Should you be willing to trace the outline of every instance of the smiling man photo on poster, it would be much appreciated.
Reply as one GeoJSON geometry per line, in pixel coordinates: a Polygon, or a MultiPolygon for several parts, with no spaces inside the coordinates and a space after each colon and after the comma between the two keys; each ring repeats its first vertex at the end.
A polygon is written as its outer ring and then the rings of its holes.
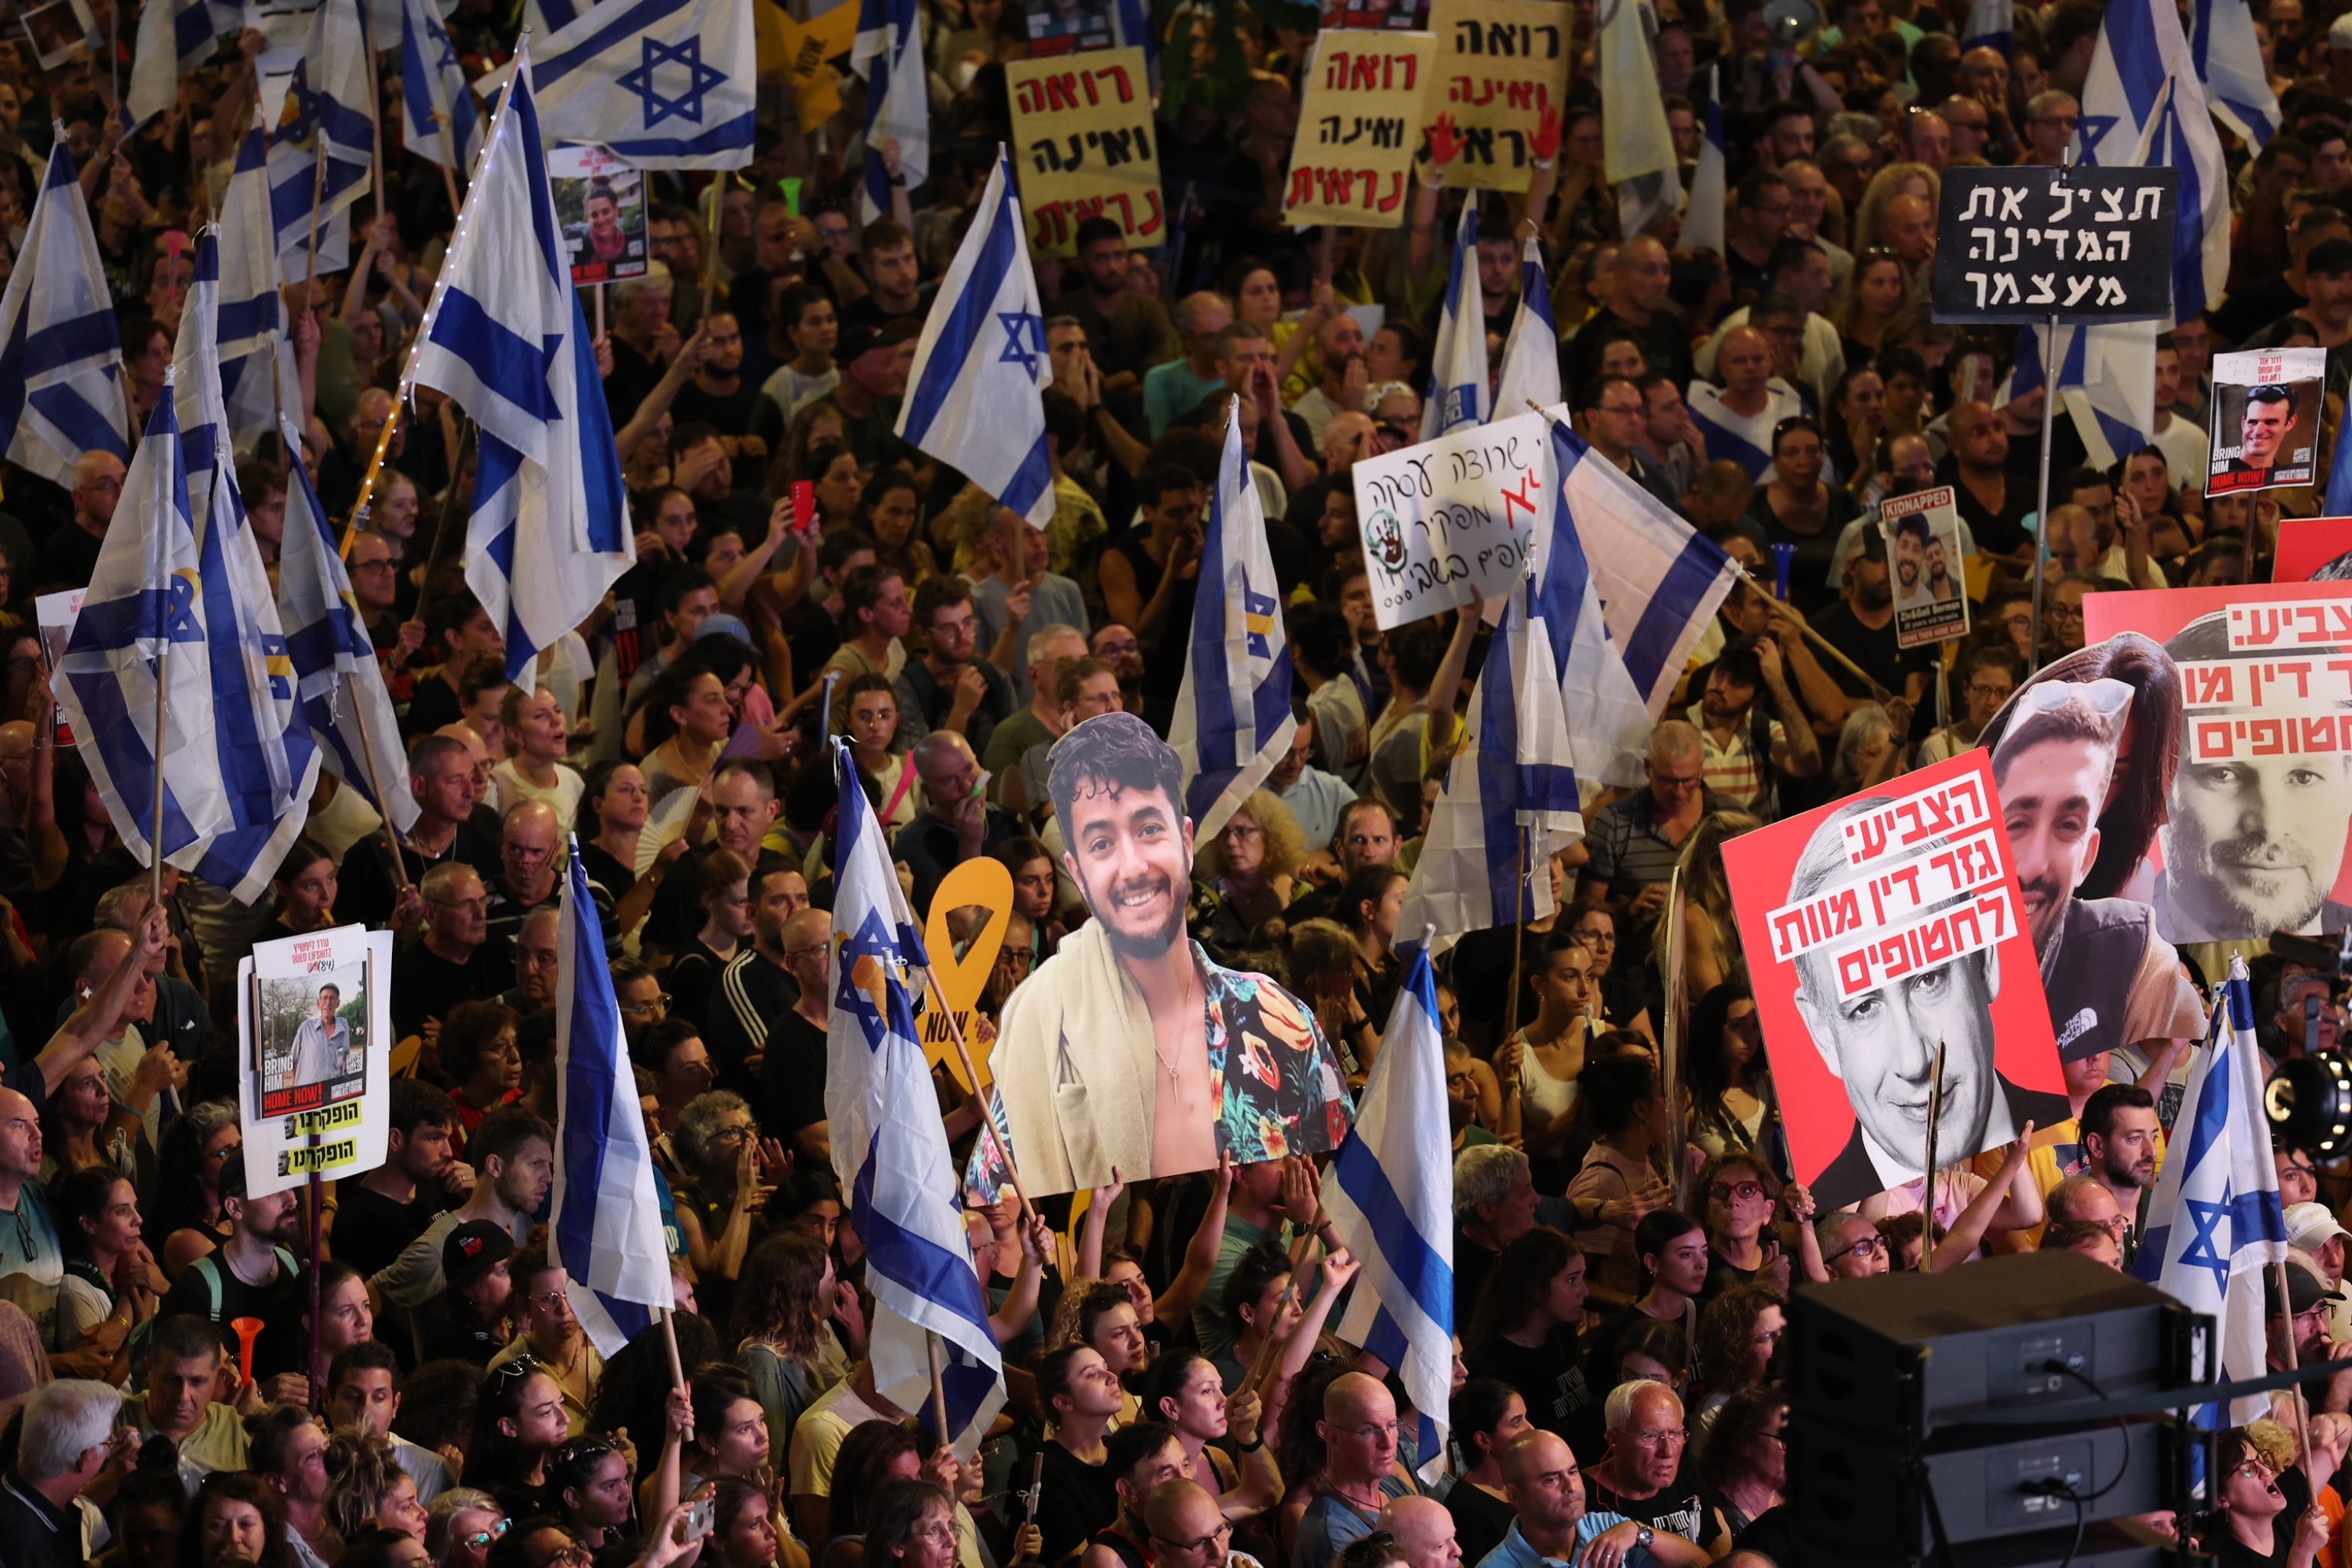
{"type": "MultiPolygon", "coordinates": [[[[1337,1058],[1307,1005],[1264,975],[1219,967],[1186,932],[1194,828],[1183,811],[1181,767],[1175,750],[1136,716],[1112,712],[1080,723],[1053,745],[1050,792],[1064,839],[1063,868],[1077,885],[1092,915],[1007,1001],[991,1058],[997,1119],[1030,1194],[1043,1195],[1129,1180],[1210,1169],[1225,1154],[1243,1164],[1329,1151],[1343,1140],[1354,1114],[1337,1058]]],[[[974,1187],[993,1195],[1003,1184],[985,1140],[975,1153],[974,1187]]]]}

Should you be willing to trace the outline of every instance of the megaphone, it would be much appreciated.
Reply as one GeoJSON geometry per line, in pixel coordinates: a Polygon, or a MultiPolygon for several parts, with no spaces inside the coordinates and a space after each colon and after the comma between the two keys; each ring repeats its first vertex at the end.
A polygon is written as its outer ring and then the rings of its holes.
{"type": "Polygon", "coordinates": [[[1822,21],[1821,9],[1814,0],[1770,0],[1763,10],[1769,35],[1775,45],[1781,47],[1794,47],[1812,37],[1820,30],[1822,21]]]}

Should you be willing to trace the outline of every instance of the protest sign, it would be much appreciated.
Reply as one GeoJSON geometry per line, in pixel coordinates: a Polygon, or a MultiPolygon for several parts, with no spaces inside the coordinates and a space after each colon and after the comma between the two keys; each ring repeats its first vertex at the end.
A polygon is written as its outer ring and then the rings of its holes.
{"type": "Polygon", "coordinates": [[[844,2],[804,23],[775,6],[761,9],[781,18],[784,58],[782,72],[793,96],[797,121],[803,132],[812,132],[841,110],[843,70],[837,62],[845,61],[855,43],[859,6],[844,2]]]}
{"type": "MultiPolygon", "coordinates": [[[[1013,1158],[1032,1198],[1107,1184],[1115,1170],[1129,1181],[1209,1169],[1225,1153],[1238,1165],[1329,1152],[1344,1140],[1354,1113],[1333,1047],[1321,1035],[1312,1008],[1265,975],[1202,964],[1185,932],[1194,844],[1181,790],[1181,764],[1174,749],[1135,715],[1113,712],[1085,721],[1054,744],[1049,790],[1071,849],[1066,858],[1093,918],[1063,939],[1055,953],[1005,999],[989,1063],[1013,1158]],[[1207,1002],[1175,1013],[1199,1033],[1171,1040],[1168,1010],[1154,1000],[1202,986],[1207,1002]]],[[[992,1200],[1006,1178],[985,1139],[974,1152],[970,1185],[992,1200]]]]}
{"type": "MultiPolygon", "coordinates": [[[[985,856],[961,862],[946,874],[934,895],[925,930],[925,947],[931,960],[931,974],[945,1006],[927,1005],[919,1017],[921,1040],[931,1066],[945,1070],[968,1092],[974,1089],[955,1046],[958,1028],[978,1072],[987,1073],[991,1041],[973,1020],[1003,949],[1015,904],[1012,873],[1003,863],[985,856]]],[[[1014,984],[1028,977],[1025,966],[1006,977],[1014,984]]]]}
{"type": "Polygon", "coordinates": [[[1436,82],[1424,101],[1426,121],[1446,117],[1464,141],[1460,154],[1445,167],[1446,184],[1524,192],[1531,182],[1535,154],[1532,144],[1546,110],[1560,108],[1569,68],[1570,15],[1548,0],[1434,0],[1430,28],[1437,38],[1436,82]]]}
{"type": "Polygon", "coordinates": [[[1014,163],[1032,244],[1054,255],[1074,255],[1076,230],[1087,218],[1104,215],[1119,221],[1132,247],[1156,247],[1164,242],[1166,226],[1149,76],[1141,48],[1123,47],[1055,58],[1018,60],[1006,65],[1006,78],[1013,112],[1014,163]]]}
{"type": "Polygon", "coordinates": [[[2352,580],[2352,517],[2282,518],[2273,563],[2272,582],[2283,584],[2315,581],[2352,580]]]}
{"type": "Polygon", "coordinates": [[[1424,89],[1430,78],[1436,40],[1427,33],[1325,32],[1309,69],[1291,162],[1285,219],[1294,226],[1332,222],[1368,227],[1395,227],[1404,220],[1412,160],[1421,134],[1424,89]]]}
{"type": "Polygon", "coordinates": [[[1904,496],[1889,498],[1880,505],[1880,521],[1893,570],[1898,647],[1906,649],[1964,637],[1969,629],[1969,604],[1965,588],[1959,520],[1951,486],[1942,486],[1904,496]]]}
{"type": "Polygon", "coordinates": [[[2312,483],[2326,350],[2312,348],[2256,350],[2214,355],[2212,362],[2211,450],[2206,493],[2210,496],[2312,483]]]}
{"type": "Polygon", "coordinates": [[[19,20],[44,71],[55,69],[66,63],[88,37],[88,27],[68,0],[55,0],[50,4],[20,12],[19,20]]]}
{"type": "Polygon", "coordinates": [[[257,944],[238,968],[241,1105],[247,1192],[256,1197],[301,1184],[314,1174],[327,1180],[358,1175],[381,1164],[386,1156],[389,1113],[390,991],[393,976],[393,934],[349,926],[257,944]]]}
{"type": "Polygon", "coordinates": [[[645,275],[648,269],[647,212],[642,173],[601,146],[566,146],[551,149],[546,155],[551,188],[563,232],[575,286],[604,283],[645,275]]]}
{"type": "MultiPolygon", "coordinates": [[[[69,640],[87,590],[74,589],[36,596],[34,604],[45,668],[53,678],[69,640]]],[[[55,742],[61,746],[76,743],[62,704],[55,705],[55,742]]]]}
{"type": "Polygon", "coordinates": [[[1395,32],[1426,31],[1431,0],[1322,0],[1320,26],[1325,34],[1344,30],[1384,30],[1395,32]]]}
{"type": "Polygon", "coordinates": [[[2161,320],[2171,316],[2171,260],[2179,173],[2169,167],[1957,167],[1947,171],[1940,186],[1937,246],[1931,279],[1932,310],[1937,321],[2033,323],[2161,320]]]}
{"type": "Polygon", "coordinates": [[[1377,624],[1385,630],[1462,605],[1475,605],[1511,588],[1526,573],[1531,531],[1554,482],[1544,416],[1530,411],[1355,463],[1352,476],[1377,624]]]}
{"type": "Polygon", "coordinates": [[[2347,834],[2352,832],[2352,583],[2327,582],[2098,594],[2084,601],[2086,636],[2095,645],[2134,632],[2160,645],[2161,663],[2137,681],[2135,719],[2141,733],[2153,737],[2150,762],[2171,768],[2147,866],[2158,936],[2170,942],[2251,940],[2274,932],[2337,932],[2352,923],[2352,889],[2343,868],[2347,834]]]}
{"type": "Polygon", "coordinates": [[[1939,1042],[1947,1057],[1934,1147],[1938,1169],[2016,1139],[2029,1120],[2047,1128],[2067,1116],[2063,1074],[1987,754],[1972,752],[1724,844],[1723,858],[1797,1179],[1811,1188],[1824,1212],[1918,1178],[1926,1158],[1933,1063],[1939,1042]]]}
{"type": "Polygon", "coordinates": [[[1028,0],[1024,7],[1025,28],[1030,43],[1028,58],[1036,58],[1111,47],[1114,44],[1113,26],[1107,0],[1028,0]]]}

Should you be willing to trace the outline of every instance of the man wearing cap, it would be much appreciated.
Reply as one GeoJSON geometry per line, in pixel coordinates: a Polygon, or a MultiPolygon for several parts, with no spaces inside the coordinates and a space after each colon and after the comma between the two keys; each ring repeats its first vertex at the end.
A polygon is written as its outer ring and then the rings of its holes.
{"type": "Polygon", "coordinates": [[[504,1330],[512,1291],[509,1264],[516,1246],[511,1237],[501,1226],[476,1219],[454,1228],[440,1245],[445,1286],[416,1310],[414,1320],[419,1363],[446,1357],[485,1366],[505,1344],[504,1330]]]}
{"type": "Polygon", "coordinates": [[[2289,1344],[2282,1319],[2292,1325],[2294,1366],[2307,1367],[2321,1362],[2344,1363],[2344,1370],[2324,1383],[2302,1385],[2315,1411],[2343,1412],[2352,1407],[2352,1342],[2336,1340],[2329,1332],[2330,1314],[2346,1298],[2302,1263],[2291,1260],[2284,1267],[2288,1282],[2287,1309],[2283,1315],[2278,1288],[2278,1268],[2263,1269],[2265,1289],[2264,1319],[2268,1370],[2285,1371],[2289,1364],[2289,1344]]]}
{"type": "MultiPolygon", "coordinates": [[[[2352,1237],[2326,1205],[2315,1202],[2290,1203],[2284,1211],[2289,1244],[2330,1288],[2341,1291],[2347,1258],[2347,1238],[2352,1237]]],[[[2352,1302],[2341,1300],[2330,1304],[2330,1331],[2333,1338],[2352,1341],[2352,1302]]]]}
{"type": "Polygon", "coordinates": [[[921,326],[914,320],[895,320],[880,325],[844,326],[835,357],[843,376],[831,396],[845,416],[848,444],[862,468],[867,470],[903,459],[909,450],[894,432],[921,326]]]}

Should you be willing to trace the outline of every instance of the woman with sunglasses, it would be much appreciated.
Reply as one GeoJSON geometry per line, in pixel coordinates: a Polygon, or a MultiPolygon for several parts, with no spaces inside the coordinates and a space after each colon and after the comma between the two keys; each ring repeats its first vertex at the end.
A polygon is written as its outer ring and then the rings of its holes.
{"type": "Polygon", "coordinates": [[[507,1531],[510,1523],[488,1493],[471,1488],[455,1488],[441,1492],[427,1510],[426,1548],[436,1568],[486,1568],[488,1551],[507,1531]]]}
{"type": "Polygon", "coordinates": [[[466,1450],[465,1479],[474,1487],[489,1491],[509,1517],[525,1519],[554,1513],[560,1501],[547,1477],[548,1459],[570,1434],[562,1387],[534,1358],[525,1355],[488,1372],[477,1402],[471,1441],[466,1450]]]}

